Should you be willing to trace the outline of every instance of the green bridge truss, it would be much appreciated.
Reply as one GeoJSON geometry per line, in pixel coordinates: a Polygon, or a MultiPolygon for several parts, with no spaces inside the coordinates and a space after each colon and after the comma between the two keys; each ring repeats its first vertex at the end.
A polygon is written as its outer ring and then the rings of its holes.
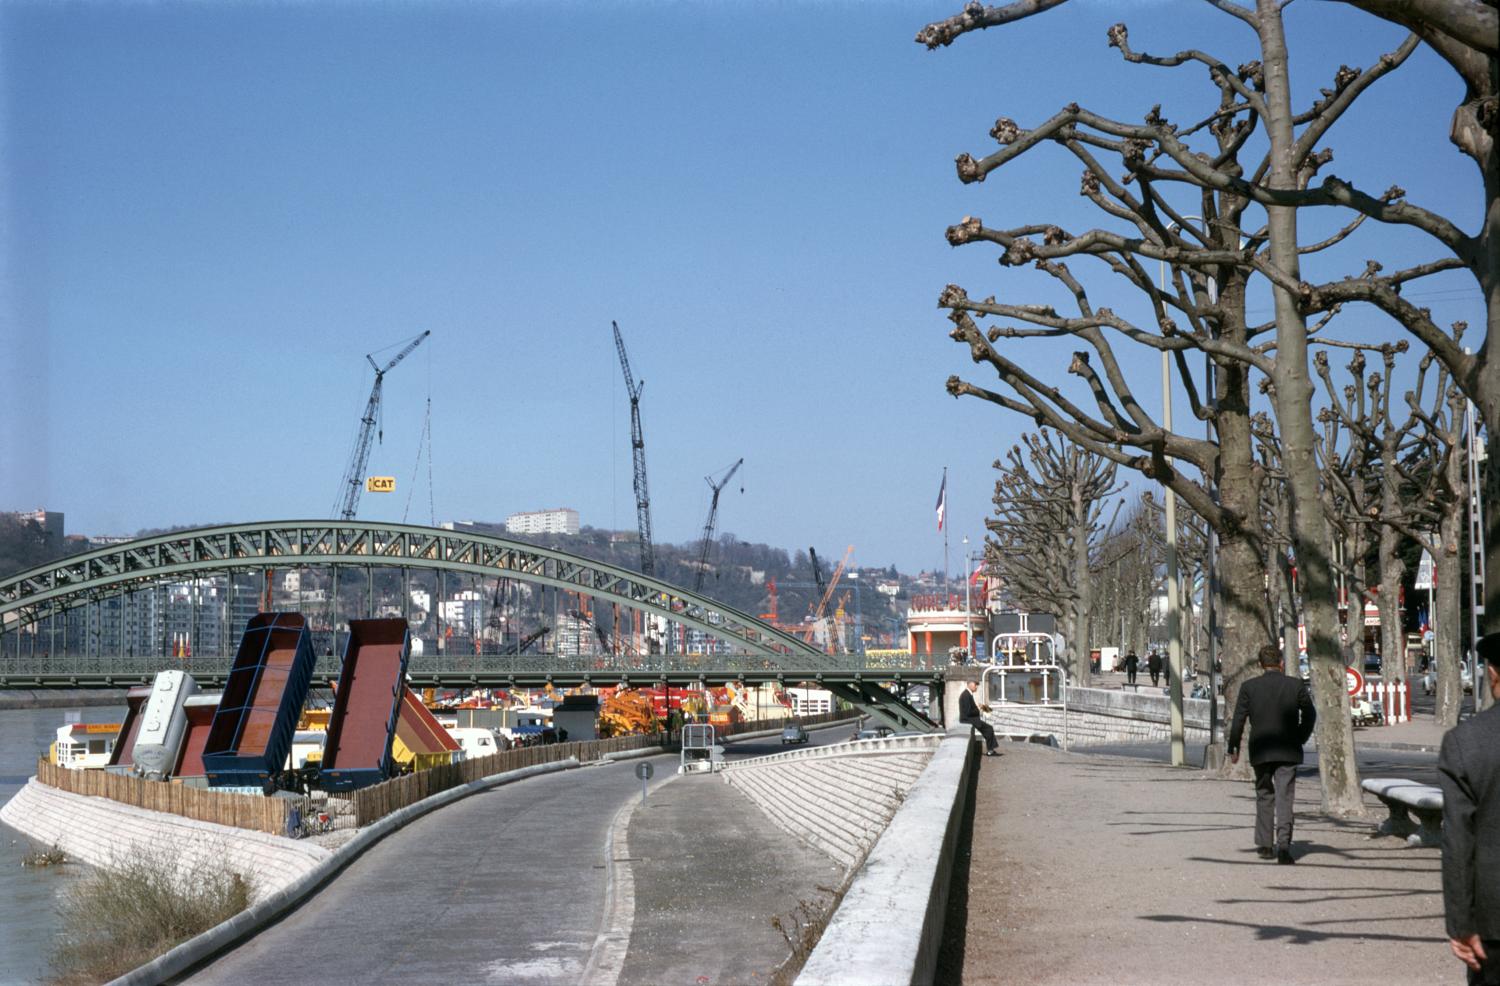
{"type": "MultiPolygon", "coordinates": [[[[376,568],[435,571],[484,578],[505,578],[588,595],[595,600],[657,615],[728,643],[729,654],[490,655],[430,654],[412,661],[413,685],[517,685],[673,681],[773,680],[818,682],[900,728],[931,726],[874,682],[935,683],[942,671],[867,668],[853,655],[832,656],[749,615],[685,589],[617,566],[509,539],[421,526],[348,521],[274,521],[185,530],[126,542],[59,560],[0,581],[0,687],[109,687],[144,680],[167,664],[189,671],[210,687],[226,673],[230,654],[170,659],[161,654],[126,655],[54,652],[41,627],[72,610],[195,579],[304,568],[363,569],[372,580],[376,568]]],[[[336,659],[325,655],[319,662],[319,679],[337,677],[336,659]]]]}
{"type": "Polygon", "coordinates": [[[0,581],[0,623],[6,632],[107,595],[120,594],[149,585],[235,571],[339,566],[431,569],[487,577],[504,577],[563,589],[655,614],[702,631],[784,667],[808,670],[846,666],[792,635],[700,595],[626,569],[513,540],[418,526],[353,522],[285,521],[197,529],[145,538],[70,557],[0,581]]]}

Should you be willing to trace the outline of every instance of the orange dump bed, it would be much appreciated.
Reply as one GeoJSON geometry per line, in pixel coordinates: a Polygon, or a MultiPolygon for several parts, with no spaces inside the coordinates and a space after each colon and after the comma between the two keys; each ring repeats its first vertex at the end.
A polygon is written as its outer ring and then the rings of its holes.
{"type": "Polygon", "coordinates": [[[152,685],[141,685],[129,689],[127,693],[127,711],[119,737],[112,751],[109,766],[128,767],[133,763],[132,756],[134,745],[141,727],[143,709],[152,692],[152,685]]]}
{"type": "Polygon", "coordinates": [[[249,619],[203,750],[203,762],[211,785],[252,785],[265,783],[283,770],[316,661],[304,616],[299,613],[260,613],[249,619]]]}
{"type": "Polygon", "coordinates": [[[461,745],[443,727],[408,687],[404,692],[396,732],[401,741],[408,749],[417,754],[431,754],[458,751],[461,745]]]}
{"type": "Polygon", "coordinates": [[[176,765],[172,772],[172,777],[202,777],[205,773],[203,753],[217,707],[216,703],[194,702],[195,697],[189,699],[184,708],[187,716],[187,723],[176,765]]]}
{"type": "Polygon", "coordinates": [[[405,689],[405,672],[410,650],[409,633],[405,619],[350,620],[350,632],[341,668],[322,761],[321,782],[326,790],[342,790],[377,783],[392,773],[391,743],[405,689]]]}

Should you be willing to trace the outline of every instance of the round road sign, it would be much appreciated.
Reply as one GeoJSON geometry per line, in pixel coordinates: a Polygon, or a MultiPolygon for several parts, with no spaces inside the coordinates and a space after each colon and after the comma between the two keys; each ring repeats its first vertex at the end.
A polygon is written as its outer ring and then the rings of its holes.
{"type": "Polygon", "coordinates": [[[1346,666],[1346,686],[1348,690],[1348,694],[1352,697],[1358,694],[1363,690],[1364,684],[1364,679],[1362,673],[1358,670],[1352,667],[1346,666]]]}
{"type": "Polygon", "coordinates": [[[642,761],[635,766],[635,773],[638,778],[644,781],[649,779],[653,776],[654,768],[651,763],[642,761]]]}

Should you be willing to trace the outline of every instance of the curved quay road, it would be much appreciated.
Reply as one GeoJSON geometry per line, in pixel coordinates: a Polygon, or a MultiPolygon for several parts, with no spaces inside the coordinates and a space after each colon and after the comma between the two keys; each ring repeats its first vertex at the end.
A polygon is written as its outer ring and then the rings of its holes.
{"type": "MultiPolygon", "coordinates": [[[[473,795],[420,818],[376,844],[298,908],[227,954],[175,981],[196,986],[338,984],[422,983],[569,986],[580,982],[605,923],[610,876],[610,833],[616,814],[642,791],[631,759],[543,775],[473,795]]],[[[736,743],[728,748],[731,758],[764,755],[785,749],[774,739],[736,743]]],[[[676,769],[676,757],[655,757],[652,790],[676,769]]],[[[765,829],[761,838],[783,840],[747,801],[745,821],[765,829]]],[[[813,745],[848,739],[848,730],[840,727],[811,732],[813,745]]],[[[674,780],[671,790],[692,781],[721,782],[701,775],[674,780]]]]}

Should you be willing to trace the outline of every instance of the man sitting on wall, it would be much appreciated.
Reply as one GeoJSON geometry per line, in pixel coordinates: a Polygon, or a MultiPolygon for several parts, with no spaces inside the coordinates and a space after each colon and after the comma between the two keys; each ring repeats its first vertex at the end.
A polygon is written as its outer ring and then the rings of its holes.
{"type": "Polygon", "coordinates": [[[991,711],[989,706],[978,703],[975,696],[979,683],[976,679],[966,682],[966,687],[959,697],[959,720],[961,724],[969,725],[978,730],[983,737],[986,745],[986,756],[998,756],[998,745],[993,728],[981,718],[981,712],[991,711]]]}

